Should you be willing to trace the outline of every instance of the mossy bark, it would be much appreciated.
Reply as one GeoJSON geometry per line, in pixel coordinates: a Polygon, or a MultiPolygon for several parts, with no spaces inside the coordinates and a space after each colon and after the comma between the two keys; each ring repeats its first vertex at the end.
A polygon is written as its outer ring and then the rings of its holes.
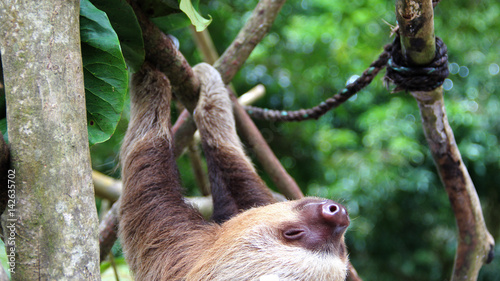
{"type": "Polygon", "coordinates": [[[5,234],[9,237],[14,233],[15,273],[11,274],[13,280],[100,280],[99,263],[98,224],[92,181],[88,140],[79,30],[79,1],[46,0],[34,1],[0,0],[0,37],[6,93],[8,132],[11,149],[11,164],[16,176],[12,178],[15,188],[15,206],[10,213],[9,207],[2,217],[5,234]]]}
{"type": "MultiPolygon", "coordinates": [[[[494,241],[485,224],[479,200],[474,185],[464,164],[454,138],[453,132],[448,122],[445,109],[442,86],[428,92],[414,92],[410,93],[416,98],[420,110],[424,132],[440,176],[445,188],[455,215],[458,229],[458,244],[452,276],[452,280],[476,280],[482,265],[492,260],[494,241]]],[[[396,0],[396,11],[403,52],[410,64],[419,65],[425,65],[431,62],[435,56],[435,45],[432,0],[396,0]]]]}
{"type": "Polygon", "coordinates": [[[429,63],[435,58],[435,43],[433,19],[433,13],[432,0],[396,0],[396,15],[399,26],[399,31],[401,40],[402,52],[409,61],[409,64],[420,65],[424,65],[429,63]]]}

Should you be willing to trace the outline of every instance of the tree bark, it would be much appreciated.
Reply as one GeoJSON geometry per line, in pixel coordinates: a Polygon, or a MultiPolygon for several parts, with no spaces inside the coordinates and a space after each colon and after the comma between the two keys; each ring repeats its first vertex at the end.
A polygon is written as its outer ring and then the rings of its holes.
{"type": "Polygon", "coordinates": [[[466,167],[463,162],[452,131],[447,119],[441,87],[431,92],[412,92],[418,103],[421,114],[425,135],[442,181],[444,185],[454,212],[458,229],[458,247],[456,252],[452,280],[477,280],[479,271],[484,264],[491,261],[495,243],[486,226],[482,212],[481,205],[474,186],[466,167]]]}
{"type": "MultiPolygon", "coordinates": [[[[8,202],[8,171],[10,168],[10,153],[8,145],[5,142],[2,134],[0,132],[0,215],[5,210],[8,202]]],[[[3,233],[2,227],[0,225],[0,233],[3,233]]]]}
{"type": "Polygon", "coordinates": [[[91,174],[90,157],[88,140],[79,30],[79,1],[46,0],[34,1],[0,0],[0,36],[6,92],[8,131],[11,148],[12,169],[9,178],[15,192],[15,200],[2,216],[5,237],[9,239],[6,244],[8,254],[12,254],[15,261],[11,267],[12,280],[100,280],[99,263],[98,224],[91,174]]]}
{"type": "MultiPolygon", "coordinates": [[[[476,280],[479,272],[483,264],[490,262],[493,257],[494,239],[488,231],[484,220],[479,199],[472,181],[462,159],[446,115],[443,96],[443,89],[441,85],[432,91],[415,91],[411,93],[417,101],[420,110],[424,132],[440,176],[444,185],[454,212],[458,228],[458,247],[455,258],[455,263],[451,280],[476,280]]],[[[396,0],[396,11],[401,39],[402,50],[411,65],[425,65],[431,63],[435,56],[435,43],[432,0],[396,0]]]]}
{"type": "Polygon", "coordinates": [[[435,41],[433,19],[433,11],[432,0],[410,0],[406,1],[398,0],[396,3],[396,17],[400,27],[399,31],[401,40],[402,52],[410,61],[409,64],[421,65],[425,65],[429,63],[434,59],[435,53],[435,41]]]}

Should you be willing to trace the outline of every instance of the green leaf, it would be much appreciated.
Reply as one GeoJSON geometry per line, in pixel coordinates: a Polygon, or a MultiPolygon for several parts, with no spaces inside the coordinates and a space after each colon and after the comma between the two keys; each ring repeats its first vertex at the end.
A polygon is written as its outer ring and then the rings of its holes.
{"type": "Polygon", "coordinates": [[[179,13],[179,0],[141,0],[140,3],[141,9],[148,12],[146,13],[152,18],[161,17],[169,15],[173,13],[179,13]]]}
{"type": "Polygon", "coordinates": [[[191,25],[191,21],[187,18],[185,14],[181,13],[177,14],[173,14],[166,16],[151,18],[152,22],[165,33],[169,33],[176,30],[187,27],[191,25]]]}
{"type": "Polygon", "coordinates": [[[97,8],[106,13],[113,28],[118,36],[125,60],[128,66],[130,67],[132,72],[137,72],[141,67],[144,61],[145,57],[144,43],[143,41],[141,29],[134,12],[131,6],[124,0],[91,0],[92,4],[97,8]]]}
{"type": "Polygon", "coordinates": [[[210,19],[208,19],[208,20],[204,18],[196,11],[191,2],[191,0],[180,0],[180,8],[189,18],[190,19],[192,24],[196,27],[196,32],[200,32],[207,28],[207,26],[211,23],[212,19],[210,15],[209,14],[210,19]]]}
{"type": "Polygon", "coordinates": [[[87,119],[90,145],[108,140],[112,135],[121,116],[124,104],[125,97],[128,90],[128,71],[123,57],[118,38],[109,21],[105,13],[99,10],[87,0],[81,0],[80,21],[80,30],[81,34],[85,89],[86,95],[87,119]]]}
{"type": "Polygon", "coordinates": [[[9,143],[8,138],[8,127],[7,120],[8,119],[4,118],[0,120],[0,130],[3,136],[5,142],[8,143],[9,143]]]}

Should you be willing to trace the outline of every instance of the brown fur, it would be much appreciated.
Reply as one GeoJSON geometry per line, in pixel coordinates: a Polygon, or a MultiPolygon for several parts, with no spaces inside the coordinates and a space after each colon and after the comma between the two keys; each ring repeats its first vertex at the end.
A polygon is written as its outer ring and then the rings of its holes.
{"type": "Polygon", "coordinates": [[[120,236],[129,265],[137,280],[257,280],[264,275],[276,275],[282,280],[345,280],[347,259],[343,235],[348,219],[344,209],[344,214],[340,221],[343,226],[338,229],[327,225],[321,208],[332,201],[316,198],[309,198],[298,201],[270,204],[273,200],[270,193],[256,173],[251,163],[245,155],[235,130],[230,101],[219,78],[210,78],[214,70],[206,64],[195,68],[195,72],[202,82],[201,96],[194,116],[201,134],[209,171],[214,201],[214,220],[223,224],[206,222],[198,212],[184,202],[182,191],[173,153],[170,130],[170,101],[171,95],[169,82],[163,74],[146,65],[141,72],[134,75],[131,99],[131,119],[121,152],[124,187],[120,213],[120,236]],[[296,228],[308,230],[303,239],[286,239],[283,233],[296,228]],[[204,80],[218,80],[215,84],[204,80]],[[243,210],[248,210],[240,214],[233,216],[243,210]]]}
{"type": "Polygon", "coordinates": [[[246,210],[252,207],[263,206],[275,202],[269,190],[256,173],[252,164],[245,154],[236,132],[232,109],[232,104],[224,85],[220,79],[220,75],[214,68],[207,64],[199,64],[194,69],[195,74],[200,80],[201,87],[200,92],[200,98],[194,116],[202,138],[202,145],[207,161],[214,204],[213,221],[220,223],[225,221],[242,210],[246,210]]]}

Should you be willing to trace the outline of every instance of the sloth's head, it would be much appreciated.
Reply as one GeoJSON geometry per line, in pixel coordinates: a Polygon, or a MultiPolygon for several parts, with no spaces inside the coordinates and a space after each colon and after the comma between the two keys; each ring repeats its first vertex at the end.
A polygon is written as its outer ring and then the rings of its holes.
{"type": "Polygon", "coordinates": [[[197,264],[191,273],[201,273],[193,277],[194,280],[208,274],[206,279],[217,280],[230,280],[236,277],[240,280],[259,280],[260,276],[277,275],[280,279],[289,280],[345,280],[348,260],[344,239],[344,233],[350,222],[346,209],[340,204],[330,200],[310,197],[299,200],[279,203],[251,209],[244,212],[224,223],[219,235],[212,248],[205,253],[212,259],[201,258],[200,262],[204,260],[218,260],[212,264],[197,264]]]}

